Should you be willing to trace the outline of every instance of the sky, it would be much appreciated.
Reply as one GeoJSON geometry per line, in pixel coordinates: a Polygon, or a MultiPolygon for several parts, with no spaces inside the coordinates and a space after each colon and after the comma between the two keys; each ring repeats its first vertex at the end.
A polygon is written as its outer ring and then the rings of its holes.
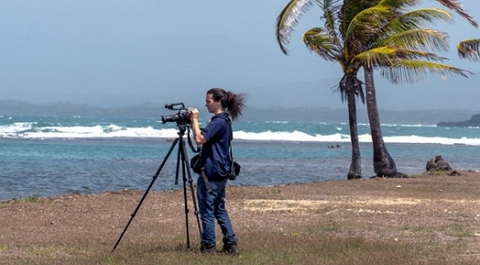
{"type": "MultiPolygon", "coordinates": [[[[231,0],[227,1],[211,0],[156,1],[152,0],[79,0],[75,1],[53,0],[0,0],[0,100],[17,100],[40,104],[60,102],[106,106],[139,105],[148,102],[161,104],[183,102],[188,106],[204,106],[205,93],[209,88],[219,87],[238,93],[246,93],[247,107],[258,108],[282,107],[347,108],[334,89],[342,75],[339,65],[322,59],[307,50],[302,41],[302,34],[308,29],[322,25],[320,8],[313,8],[302,16],[291,39],[288,57],[282,53],[276,40],[275,29],[277,16],[289,1],[283,0],[231,0]]],[[[445,31],[450,35],[450,52],[441,55],[451,59],[446,63],[474,72],[469,78],[455,77],[444,80],[439,75],[429,75],[427,79],[414,84],[393,85],[380,76],[375,75],[378,107],[382,109],[397,110],[451,109],[480,111],[480,63],[457,59],[456,44],[460,40],[480,37],[480,31],[456,15],[454,25],[437,24],[433,27],[445,31]]],[[[476,0],[462,0],[463,6],[480,22],[480,2],[476,0]]],[[[420,7],[443,7],[433,0],[425,0],[420,7]]]]}

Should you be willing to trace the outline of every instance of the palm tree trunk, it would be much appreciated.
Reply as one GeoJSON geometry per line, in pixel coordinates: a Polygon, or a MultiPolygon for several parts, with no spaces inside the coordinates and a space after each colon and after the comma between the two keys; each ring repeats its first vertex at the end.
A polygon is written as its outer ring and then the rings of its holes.
{"type": "Polygon", "coordinates": [[[357,179],[362,178],[361,165],[361,158],[359,144],[357,125],[356,105],[355,98],[355,94],[350,89],[347,96],[348,98],[348,105],[349,123],[352,152],[351,163],[350,168],[347,175],[347,179],[357,179]]]}
{"type": "Polygon", "coordinates": [[[397,173],[397,169],[394,161],[390,155],[384,143],[380,125],[379,116],[376,99],[376,95],[374,82],[373,75],[373,69],[368,67],[364,67],[366,93],[367,109],[370,126],[372,140],[373,150],[373,165],[374,171],[377,176],[381,176],[394,177],[397,173]]]}
{"type": "Polygon", "coordinates": [[[357,124],[356,103],[356,92],[359,88],[361,91],[361,82],[356,78],[356,74],[345,74],[340,82],[339,86],[342,92],[342,99],[346,98],[348,107],[349,125],[352,151],[351,164],[349,170],[347,174],[347,179],[357,179],[362,178],[360,149],[359,144],[357,124]]]}

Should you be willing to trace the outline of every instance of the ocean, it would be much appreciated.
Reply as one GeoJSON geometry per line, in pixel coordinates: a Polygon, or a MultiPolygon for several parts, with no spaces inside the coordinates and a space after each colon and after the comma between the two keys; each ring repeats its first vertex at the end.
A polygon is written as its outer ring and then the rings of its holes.
{"type": "MultiPolygon", "coordinates": [[[[108,118],[73,116],[44,116],[0,115],[0,199],[55,196],[73,193],[92,194],[105,191],[134,190],[146,190],[164,159],[166,163],[153,183],[152,190],[166,190],[183,189],[181,172],[177,182],[176,169],[178,145],[167,158],[168,151],[172,146],[173,140],[178,138],[179,128],[175,122],[162,123],[160,118],[108,118]]],[[[228,185],[283,185],[297,183],[309,183],[333,180],[345,180],[350,165],[351,153],[348,123],[302,122],[287,120],[253,121],[242,120],[233,123],[234,133],[233,151],[235,160],[241,164],[242,170],[236,181],[230,181],[228,185]]],[[[480,171],[480,135],[478,127],[438,127],[434,125],[410,124],[382,124],[382,131],[387,148],[396,164],[398,171],[408,174],[418,174],[424,172],[427,161],[438,155],[443,156],[453,169],[480,171]]],[[[373,177],[371,137],[368,124],[359,124],[362,171],[363,178],[373,177]]],[[[188,142],[188,126],[183,138],[189,159],[195,154],[188,142]]],[[[209,121],[201,119],[201,126],[209,121]]],[[[195,182],[197,177],[192,171],[192,177],[195,182]]]]}

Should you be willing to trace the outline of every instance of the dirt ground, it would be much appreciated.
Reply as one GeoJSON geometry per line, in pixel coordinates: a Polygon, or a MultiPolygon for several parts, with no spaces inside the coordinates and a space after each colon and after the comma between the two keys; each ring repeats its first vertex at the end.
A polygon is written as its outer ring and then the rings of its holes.
{"type": "MultiPolygon", "coordinates": [[[[242,234],[260,230],[285,231],[294,230],[297,226],[318,223],[331,224],[332,232],[337,236],[351,237],[355,236],[375,240],[413,241],[428,240],[441,244],[462,242],[465,255],[480,258],[480,173],[461,171],[461,176],[449,176],[445,174],[425,174],[403,179],[364,179],[264,187],[229,187],[227,191],[227,205],[235,228],[240,238],[242,234]]],[[[145,192],[145,190],[133,191],[109,192],[92,195],[73,194],[59,197],[37,198],[4,201],[0,203],[0,258],[30,255],[29,247],[37,245],[59,247],[63,245],[96,242],[113,247],[128,221],[132,221],[118,247],[127,242],[145,242],[164,237],[184,239],[185,233],[185,216],[189,219],[190,234],[196,240],[198,233],[191,192],[187,190],[188,215],[185,214],[183,190],[159,192],[149,192],[132,220],[131,216],[145,192]]]]}

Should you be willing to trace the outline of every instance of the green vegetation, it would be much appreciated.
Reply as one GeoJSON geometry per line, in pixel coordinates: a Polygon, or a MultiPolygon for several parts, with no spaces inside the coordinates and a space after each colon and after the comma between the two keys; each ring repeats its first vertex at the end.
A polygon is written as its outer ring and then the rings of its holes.
{"type": "Polygon", "coordinates": [[[16,198],[12,199],[12,202],[19,202],[36,203],[42,203],[45,201],[43,200],[37,196],[28,196],[30,197],[20,198],[16,198]]]}
{"type": "MultiPolygon", "coordinates": [[[[385,264],[393,265],[416,264],[454,264],[476,264],[469,261],[463,261],[461,256],[456,254],[461,252],[463,245],[459,242],[453,242],[443,245],[435,242],[432,229],[418,227],[402,228],[411,234],[411,240],[392,238],[387,238],[382,241],[367,240],[360,237],[341,238],[334,235],[340,230],[351,230],[360,228],[331,223],[307,227],[300,227],[296,230],[270,231],[242,234],[242,242],[249,242],[241,245],[242,254],[238,256],[232,256],[216,254],[199,254],[193,246],[188,250],[184,244],[178,244],[184,239],[180,237],[160,239],[154,242],[128,243],[124,242],[116,251],[111,251],[111,242],[80,242],[75,245],[39,245],[28,247],[29,257],[3,258],[0,264],[20,265],[27,264],[127,264],[263,264],[329,264],[333,265],[354,264],[358,265],[385,264]],[[431,238],[422,243],[421,237],[431,238]]],[[[464,238],[470,235],[462,233],[467,229],[460,224],[453,227],[444,227],[454,233],[460,232],[464,238]]]]}

